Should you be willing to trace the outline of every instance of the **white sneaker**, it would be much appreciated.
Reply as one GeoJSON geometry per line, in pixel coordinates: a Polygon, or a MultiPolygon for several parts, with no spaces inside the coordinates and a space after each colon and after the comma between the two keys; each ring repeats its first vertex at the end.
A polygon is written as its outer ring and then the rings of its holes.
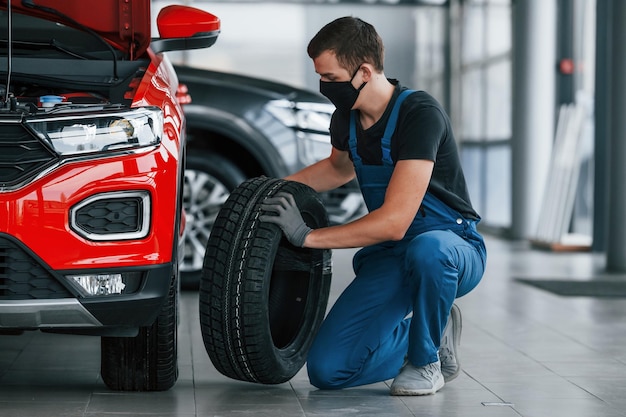
{"type": "Polygon", "coordinates": [[[441,363],[441,371],[444,377],[445,382],[449,382],[459,375],[461,368],[457,351],[460,340],[462,328],[462,319],[459,307],[455,304],[453,304],[448,321],[444,329],[439,350],[439,355],[441,363]]]}
{"type": "Polygon", "coordinates": [[[443,376],[441,372],[441,366],[439,361],[420,367],[416,367],[408,362],[404,365],[399,374],[394,380],[391,386],[390,394],[394,396],[410,396],[429,395],[433,394],[442,388],[445,384],[443,376]]]}

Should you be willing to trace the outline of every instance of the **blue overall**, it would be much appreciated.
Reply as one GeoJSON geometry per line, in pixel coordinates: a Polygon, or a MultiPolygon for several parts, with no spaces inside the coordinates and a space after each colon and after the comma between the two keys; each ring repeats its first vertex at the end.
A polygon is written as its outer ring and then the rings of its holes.
{"type": "MultiPolygon", "coordinates": [[[[441,336],[454,300],[468,293],[479,283],[485,268],[486,252],[482,237],[476,230],[477,220],[466,219],[427,191],[420,209],[402,241],[390,241],[363,248],[356,253],[353,260],[355,278],[340,296],[326,317],[308,355],[307,368],[310,382],[320,389],[337,389],[374,383],[393,378],[398,374],[406,354],[413,366],[422,366],[437,361],[441,336]]],[[[382,141],[383,165],[364,165],[356,151],[355,112],[352,112],[350,124],[350,151],[365,202],[370,212],[381,206],[394,168],[390,153],[390,140],[396,125],[400,104],[411,91],[405,89],[397,99],[386,127],[382,141]]]]}

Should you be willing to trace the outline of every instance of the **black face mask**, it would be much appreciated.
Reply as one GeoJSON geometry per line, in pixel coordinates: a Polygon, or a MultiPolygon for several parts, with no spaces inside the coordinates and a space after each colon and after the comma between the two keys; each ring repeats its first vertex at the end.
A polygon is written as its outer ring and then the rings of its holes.
{"type": "Polygon", "coordinates": [[[349,112],[355,104],[360,92],[367,83],[364,81],[358,89],[352,85],[352,81],[360,69],[360,66],[349,81],[341,82],[329,82],[320,80],[320,93],[328,98],[340,112],[349,112]]]}

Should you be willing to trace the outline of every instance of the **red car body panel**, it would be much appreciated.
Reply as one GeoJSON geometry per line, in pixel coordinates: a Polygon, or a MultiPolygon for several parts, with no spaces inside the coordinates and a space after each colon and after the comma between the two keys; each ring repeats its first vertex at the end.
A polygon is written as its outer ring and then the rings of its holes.
{"type": "Polygon", "coordinates": [[[17,238],[54,269],[62,270],[89,267],[96,268],[169,263],[172,259],[176,216],[175,212],[181,166],[181,146],[183,141],[184,123],[183,111],[176,97],[178,81],[171,64],[160,55],[150,54],[152,59],[148,68],[136,89],[131,107],[155,106],[161,108],[164,116],[163,135],[159,146],[142,153],[94,159],[84,162],[70,162],[59,167],[42,178],[14,192],[0,193],[0,219],[4,219],[4,224],[0,223],[0,230],[17,238]],[[105,242],[92,242],[78,235],[69,227],[69,213],[71,207],[92,196],[103,192],[146,190],[150,192],[152,210],[150,232],[146,238],[140,240],[105,242]]]}
{"type": "Polygon", "coordinates": [[[0,4],[0,24],[12,29],[5,31],[4,49],[17,66],[0,68],[11,94],[1,97],[0,116],[0,254],[8,259],[0,265],[0,328],[79,328],[99,322],[102,327],[128,328],[151,324],[177,279],[184,225],[182,190],[184,174],[185,121],[182,105],[191,99],[179,82],[173,67],[162,51],[210,47],[219,34],[219,18],[184,6],[164,8],[167,18],[156,20],[167,36],[151,40],[150,0],[26,0],[0,4]],[[102,295],[80,285],[71,277],[97,277],[119,274],[125,284],[102,295]],[[62,99],[60,103],[45,106],[44,95],[62,99]],[[180,29],[181,22],[189,17],[189,27],[180,29]],[[29,300],[26,310],[16,301],[29,300]],[[117,79],[116,65],[124,76],[117,79]],[[81,305],[67,304],[70,298],[81,305]],[[74,324],[77,311],[82,318],[74,324]],[[45,281],[43,294],[38,288],[45,281]],[[109,53],[112,46],[120,52],[109,53]],[[12,39],[6,36],[15,29],[12,39]]]}
{"type": "Polygon", "coordinates": [[[168,152],[163,147],[142,155],[102,160],[97,163],[71,163],[56,170],[42,181],[38,181],[21,190],[0,195],[0,218],[6,219],[0,229],[18,239],[33,251],[53,269],[66,269],[92,267],[106,267],[130,265],[141,265],[170,262],[172,258],[175,213],[172,201],[176,201],[177,189],[176,177],[167,171],[177,171],[179,156],[168,152]],[[143,239],[135,241],[94,242],[77,235],[69,226],[69,212],[71,207],[91,196],[101,193],[124,190],[149,190],[152,204],[152,222],[149,235],[143,239]]]}

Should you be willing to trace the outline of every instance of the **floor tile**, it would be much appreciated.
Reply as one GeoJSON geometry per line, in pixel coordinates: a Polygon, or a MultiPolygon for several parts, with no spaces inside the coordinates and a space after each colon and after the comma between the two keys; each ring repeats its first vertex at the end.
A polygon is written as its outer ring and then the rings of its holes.
{"type": "MultiPolygon", "coordinates": [[[[626,417],[626,299],[606,299],[560,296],[517,282],[516,278],[583,279],[595,277],[626,280],[626,275],[605,273],[601,254],[590,253],[552,253],[532,248],[527,244],[487,237],[488,263],[485,276],[476,290],[458,300],[463,316],[463,333],[459,351],[463,372],[435,395],[422,397],[393,397],[389,395],[389,381],[337,391],[323,391],[311,386],[304,367],[286,384],[264,385],[232,380],[217,372],[205,350],[199,326],[197,291],[184,291],[181,295],[181,322],[179,330],[179,380],[172,390],[156,393],[121,393],[108,390],[99,377],[99,338],[28,332],[18,336],[0,335],[0,417],[143,417],[238,417],[247,415],[274,417],[394,416],[427,417],[626,417]]],[[[334,250],[331,305],[353,276],[351,260],[356,250],[334,250]]]]}

